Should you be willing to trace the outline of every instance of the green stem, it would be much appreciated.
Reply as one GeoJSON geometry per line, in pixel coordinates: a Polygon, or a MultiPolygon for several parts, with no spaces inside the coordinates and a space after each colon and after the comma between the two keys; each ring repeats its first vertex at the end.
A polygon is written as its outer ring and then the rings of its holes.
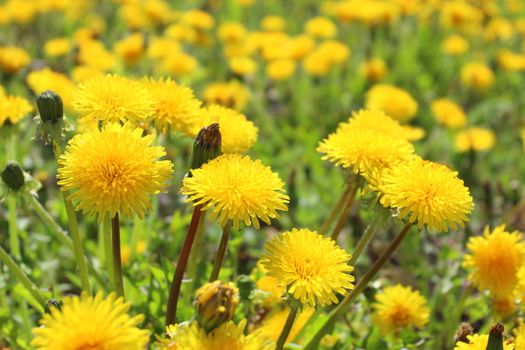
{"type": "Polygon", "coordinates": [[[283,328],[278,338],[276,345],[276,350],[282,350],[285,343],[289,335],[296,317],[298,312],[298,309],[300,305],[298,302],[294,301],[293,303],[292,301],[290,311],[286,320],[283,328]]]}
{"type": "Polygon", "coordinates": [[[124,297],[124,291],[122,270],[121,255],[120,236],[120,232],[119,215],[117,212],[112,221],[112,247],[113,265],[114,281],[116,289],[118,296],[124,297]]]}
{"type": "Polygon", "coordinates": [[[348,305],[355,300],[357,296],[361,293],[368,284],[376,275],[388,260],[404,239],[412,225],[412,223],[407,223],[402,229],[385,250],[379,257],[355,287],[331,313],[304,348],[304,350],[312,350],[316,349],[318,343],[338,317],[343,313],[348,305]]]}
{"type": "Polygon", "coordinates": [[[331,224],[336,218],[337,216],[340,212],[348,196],[352,189],[352,188],[351,184],[347,184],[344,190],[336,204],[332,209],[328,216],[323,223],[320,229],[320,234],[325,234],[328,230],[331,224]]]}
{"type": "Polygon", "coordinates": [[[108,273],[108,277],[110,282],[111,290],[116,290],[115,279],[114,275],[113,262],[112,246],[111,227],[111,220],[104,219],[102,223],[103,227],[103,240],[105,260],[104,260],[108,273]]]}
{"type": "Polygon", "coordinates": [[[231,230],[232,223],[230,219],[223,228],[223,230],[216,258],[215,259],[211,275],[210,274],[209,282],[213,282],[213,281],[217,280],[224,258],[231,230]]]}
{"type": "Polygon", "coordinates": [[[175,323],[176,321],[177,306],[183,277],[188,261],[195,237],[199,221],[200,221],[202,204],[194,207],[194,208],[189,226],[188,227],[184,243],[177,264],[171,286],[167,307],[165,325],[167,326],[175,323]]]}
{"type": "Polygon", "coordinates": [[[339,235],[345,224],[355,199],[356,194],[358,189],[358,185],[357,182],[353,182],[349,183],[349,187],[351,187],[351,190],[346,199],[345,205],[333,231],[331,237],[336,242],[339,235]]]}
{"type": "Polygon", "coordinates": [[[187,271],[188,269],[188,277],[193,280],[194,286],[197,287],[196,283],[197,281],[197,269],[202,259],[202,246],[204,238],[204,231],[206,216],[206,211],[201,213],[201,217],[199,221],[195,239],[193,246],[192,253],[189,258],[188,266],[187,271]]]}
{"type": "Polygon", "coordinates": [[[85,257],[83,250],[82,243],[79,231],[78,224],[75,211],[71,202],[67,198],[67,192],[62,192],[63,199],[65,204],[68,218],[68,222],[69,230],[73,244],[75,257],[79,271],[82,291],[90,292],[89,282],[85,257]]]}
{"type": "Polygon", "coordinates": [[[37,214],[42,221],[48,228],[56,237],[59,241],[69,249],[74,252],[74,248],[73,244],[71,240],[63,229],[56,222],[49,213],[36,198],[36,197],[29,193],[27,193],[25,197],[37,214]]]}
{"type": "Polygon", "coordinates": [[[359,240],[354,250],[351,258],[349,262],[350,266],[355,266],[356,263],[363,251],[375,235],[379,226],[379,220],[375,220],[370,223],[367,227],[365,231],[359,240]]]}
{"type": "Polygon", "coordinates": [[[16,198],[14,194],[8,196],[7,202],[8,200],[9,230],[9,236],[10,250],[15,259],[20,259],[20,246],[18,230],[17,222],[16,207],[16,198]]]}
{"type": "Polygon", "coordinates": [[[13,274],[20,282],[31,294],[40,305],[45,306],[46,300],[42,295],[38,289],[38,288],[29,278],[23,271],[0,245],[0,260],[6,265],[7,265],[13,274]]]}

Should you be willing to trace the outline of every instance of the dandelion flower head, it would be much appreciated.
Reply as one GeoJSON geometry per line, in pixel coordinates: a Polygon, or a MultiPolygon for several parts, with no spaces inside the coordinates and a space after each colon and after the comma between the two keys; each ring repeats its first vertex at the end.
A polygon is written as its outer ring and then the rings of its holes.
{"type": "Polygon", "coordinates": [[[100,350],[104,349],[121,350],[140,350],[144,349],[149,340],[148,331],[137,328],[138,324],[142,322],[143,315],[132,316],[127,315],[131,304],[124,302],[123,298],[117,298],[115,294],[111,294],[105,298],[99,293],[94,297],[85,294],[81,296],[65,297],[61,309],[52,308],[50,313],[44,315],[40,322],[41,326],[33,329],[34,338],[32,344],[37,350],[58,350],[87,349],[100,350]]]}
{"type": "MultiPolygon", "coordinates": [[[[455,344],[454,350],[486,350],[488,342],[489,336],[486,334],[475,334],[467,336],[468,343],[466,342],[460,341],[455,344]]],[[[504,341],[503,350],[515,350],[514,344],[504,341]]]]}
{"type": "Polygon", "coordinates": [[[170,339],[162,340],[161,350],[271,350],[275,347],[274,343],[264,337],[259,330],[248,335],[243,334],[246,326],[246,320],[243,320],[237,325],[232,321],[223,324],[219,327],[208,333],[203,329],[199,328],[196,322],[188,324],[171,325],[167,327],[167,333],[170,339]]]}
{"type": "Polygon", "coordinates": [[[181,132],[185,134],[191,134],[199,122],[199,118],[201,111],[200,107],[201,103],[194,95],[193,91],[188,87],[179,85],[174,81],[169,78],[156,80],[151,78],[147,78],[142,81],[153,98],[155,105],[155,111],[153,114],[153,120],[156,126],[161,132],[165,133],[170,129],[176,132],[181,132]]]}
{"type": "Polygon", "coordinates": [[[414,147],[406,138],[404,129],[397,122],[380,111],[361,110],[357,112],[345,123],[341,123],[336,132],[331,134],[319,144],[317,151],[324,154],[322,158],[345,168],[351,168],[354,173],[360,173],[368,180],[373,182],[371,174],[379,172],[400,162],[410,160],[414,155],[414,147]]]}
{"type": "Polygon", "coordinates": [[[18,123],[21,119],[28,115],[33,109],[31,105],[25,98],[17,96],[11,95],[6,95],[2,92],[0,95],[0,127],[7,123],[14,124],[18,123]]]}
{"type": "Polygon", "coordinates": [[[463,181],[457,177],[457,172],[452,171],[446,166],[418,158],[401,163],[385,171],[378,188],[381,193],[380,201],[386,207],[391,207],[398,210],[400,219],[407,217],[410,223],[417,223],[419,229],[425,226],[431,230],[446,231],[464,226],[464,222],[469,220],[468,216],[473,208],[473,201],[468,188],[464,186],[463,181]]]}
{"type": "Polygon", "coordinates": [[[384,112],[388,115],[397,120],[404,122],[410,120],[415,117],[418,110],[418,103],[407,91],[391,85],[381,84],[377,84],[368,91],[366,95],[366,109],[385,111],[384,112]]]}
{"type": "Polygon", "coordinates": [[[421,328],[425,326],[429,319],[430,311],[427,305],[427,301],[418,291],[414,291],[411,287],[406,287],[398,284],[394,286],[388,287],[377,293],[375,297],[376,301],[373,306],[374,310],[373,320],[374,324],[378,326],[383,334],[394,333],[402,329],[409,327],[414,327],[421,328]]]}
{"type": "Polygon", "coordinates": [[[458,152],[477,151],[488,151],[493,147],[495,143],[496,137],[493,131],[489,129],[476,127],[473,127],[462,131],[457,134],[455,138],[455,148],[458,152]]]}
{"type": "Polygon", "coordinates": [[[332,240],[317,233],[306,229],[294,229],[277,235],[266,243],[261,263],[268,271],[268,275],[276,278],[281,286],[285,287],[288,293],[303,304],[307,304],[313,307],[317,305],[322,306],[339,303],[336,294],[346,295],[349,290],[354,288],[353,282],[355,278],[350,274],[354,268],[347,263],[351,257],[332,240]]]}
{"type": "Polygon", "coordinates": [[[278,210],[286,211],[289,199],[284,190],[284,184],[277,174],[273,172],[270,167],[264,165],[258,160],[253,160],[248,157],[235,154],[228,154],[217,157],[205,164],[200,168],[191,171],[192,176],[184,179],[181,191],[194,206],[203,205],[202,210],[211,209],[211,219],[216,219],[222,227],[231,219],[234,229],[239,228],[241,222],[260,228],[259,219],[270,225],[270,218],[278,218],[278,210]]]}
{"type": "Polygon", "coordinates": [[[153,135],[142,136],[143,129],[120,124],[108,123],[100,130],[96,128],[90,128],[85,133],[77,135],[70,140],[63,155],[59,158],[58,183],[64,191],[69,191],[69,197],[76,205],[78,209],[91,216],[97,216],[101,221],[104,217],[113,218],[119,211],[123,217],[137,216],[141,218],[150,207],[150,196],[166,190],[168,180],[172,174],[172,163],[167,160],[157,160],[167,154],[162,146],[151,146],[153,135]]]}
{"type": "Polygon", "coordinates": [[[99,120],[105,123],[125,123],[127,120],[136,125],[147,120],[155,111],[155,101],[147,89],[142,83],[123,77],[108,74],[104,76],[99,76],[86,80],[78,85],[74,95],[73,106],[80,114],[84,119],[99,120]]]}
{"type": "Polygon", "coordinates": [[[488,290],[494,298],[506,298],[512,295],[515,288],[518,284],[518,272],[520,268],[525,260],[525,242],[523,242],[522,234],[518,231],[510,232],[505,231],[505,225],[499,225],[491,232],[489,226],[485,227],[483,236],[471,237],[466,245],[469,252],[465,257],[463,263],[464,267],[470,270],[469,278],[480,291],[488,290]]]}

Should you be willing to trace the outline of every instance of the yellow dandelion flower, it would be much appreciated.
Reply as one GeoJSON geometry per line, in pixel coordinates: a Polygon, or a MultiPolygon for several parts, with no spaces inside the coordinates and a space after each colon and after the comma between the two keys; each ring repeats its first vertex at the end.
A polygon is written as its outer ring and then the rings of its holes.
{"type": "Polygon", "coordinates": [[[114,122],[119,122],[123,123],[127,121],[137,124],[150,117],[155,111],[155,103],[153,98],[144,85],[139,82],[122,77],[108,74],[108,75],[95,77],[87,80],[78,85],[74,97],[73,106],[81,115],[85,119],[100,120],[105,123],[114,122]]]}
{"type": "Polygon", "coordinates": [[[467,247],[470,253],[465,256],[463,266],[470,270],[469,278],[480,291],[489,290],[494,299],[501,299],[510,297],[518,283],[518,272],[520,268],[525,260],[525,243],[522,239],[522,235],[519,231],[509,232],[505,231],[505,225],[500,225],[491,232],[488,226],[485,228],[483,236],[471,237],[468,242],[467,247]]]}
{"type": "Polygon", "coordinates": [[[366,80],[374,82],[379,81],[384,79],[388,73],[388,68],[385,61],[379,58],[375,58],[361,64],[359,71],[360,73],[366,80]]]}
{"type": "Polygon", "coordinates": [[[166,133],[170,127],[174,132],[181,132],[187,134],[191,134],[199,122],[201,112],[200,108],[201,102],[195,98],[193,91],[188,87],[179,85],[174,81],[169,78],[156,80],[151,78],[147,78],[142,81],[155,102],[155,111],[153,115],[153,120],[156,126],[161,132],[166,133]]]}
{"type": "Polygon", "coordinates": [[[426,299],[417,291],[411,289],[411,287],[407,287],[397,284],[397,285],[385,288],[376,294],[375,298],[376,302],[373,305],[374,310],[373,319],[374,324],[380,329],[383,334],[396,333],[401,330],[412,327],[421,328],[425,326],[428,322],[430,313],[430,309],[428,308],[426,299]]]}
{"type": "MultiPolygon", "coordinates": [[[[265,317],[259,328],[262,334],[267,338],[276,342],[285,324],[285,322],[290,312],[290,308],[286,307],[272,312],[265,317]]],[[[315,310],[314,308],[306,306],[302,310],[298,312],[286,341],[286,342],[293,341],[294,339],[303,328],[313,314],[315,310]]]]}
{"type": "Polygon", "coordinates": [[[192,73],[197,68],[198,64],[197,59],[193,56],[185,52],[181,51],[172,52],[165,57],[161,65],[161,71],[179,76],[183,76],[192,73]]]}
{"type": "Polygon", "coordinates": [[[211,219],[217,219],[220,225],[224,226],[229,220],[233,220],[233,228],[238,229],[241,221],[248,225],[254,225],[257,229],[260,228],[259,219],[270,225],[270,218],[278,218],[277,210],[287,210],[288,197],[283,189],[284,184],[277,174],[273,172],[270,167],[263,165],[259,160],[253,161],[249,157],[236,154],[227,154],[218,157],[199,168],[191,171],[192,176],[184,179],[181,193],[188,196],[187,202],[193,202],[194,206],[203,205],[202,210],[212,209],[211,219]]]}
{"type": "Polygon", "coordinates": [[[78,210],[82,210],[86,215],[97,216],[101,221],[105,217],[112,218],[119,212],[125,217],[130,217],[134,214],[142,218],[150,206],[150,196],[165,190],[167,186],[166,182],[172,177],[172,163],[167,160],[160,161],[156,159],[166,155],[164,148],[160,146],[150,146],[153,140],[153,135],[142,136],[143,129],[109,123],[100,130],[96,128],[90,128],[85,133],[77,135],[69,141],[64,154],[59,158],[58,181],[62,191],[69,191],[69,197],[76,205],[78,210]]]}
{"type": "Polygon", "coordinates": [[[470,88],[476,89],[482,91],[487,89],[491,87],[495,80],[495,76],[492,70],[485,63],[477,62],[472,62],[463,66],[460,73],[461,81],[465,87],[470,88]]]}
{"type": "Polygon", "coordinates": [[[148,331],[137,328],[138,324],[142,322],[144,316],[140,315],[130,317],[127,313],[132,304],[124,302],[123,298],[117,298],[115,294],[111,294],[104,299],[101,292],[94,297],[84,294],[80,297],[65,297],[61,309],[52,308],[50,313],[45,315],[40,322],[41,327],[33,329],[34,338],[31,344],[38,350],[101,349],[124,350],[143,350],[147,344],[149,339],[148,331]]]}
{"type": "Polygon", "coordinates": [[[455,147],[457,151],[462,152],[466,152],[471,150],[476,151],[485,151],[489,150],[494,146],[495,142],[495,135],[493,131],[489,129],[473,127],[458,133],[455,138],[455,147]]]}
{"type": "Polygon", "coordinates": [[[229,60],[229,66],[232,71],[236,74],[241,75],[250,75],[254,73],[257,69],[257,62],[249,57],[234,57],[229,60]]]}
{"type": "Polygon", "coordinates": [[[329,19],[325,17],[316,17],[308,20],[305,24],[305,32],[315,37],[324,38],[331,38],[337,34],[337,28],[335,24],[329,19]]]}
{"type": "Polygon", "coordinates": [[[74,83],[64,74],[53,71],[46,67],[46,68],[29,73],[26,79],[27,83],[33,92],[38,95],[47,90],[52,90],[61,96],[65,108],[69,109],[71,106],[74,87],[74,83]]]}
{"type": "Polygon", "coordinates": [[[266,74],[272,79],[277,81],[282,80],[289,78],[294,74],[296,69],[296,65],[294,61],[290,59],[277,59],[269,63],[266,69],[266,74]]]}
{"type": "Polygon", "coordinates": [[[46,41],[44,47],[44,51],[46,56],[53,57],[58,57],[63,56],[69,53],[71,49],[71,42],[69,38],[64,37],[62,38],[57,38],[46,41]]]}
{"type": "Polygon", "coordinates": [[[354,113],[348,122],[340,124],[336,132],[331,134],[319,144],[317,151],[324,154],[323,158],[345,168],[352,168],[354,173],[362,173],[365,177],[370,173],[388,168],[399,162],[411,159],[415,153],[412,145],[406,138],[404,129],[397,122],[380,111],[362,110],[354,113]]]}
{"type": "Polygon", "coordinates": [[[446,38],[442,43],[441,49],[445,53],[451,55],[460,55],[468,51],[469,47],[469,42],[464,38],[458,35],[454,34],[446,38]]]}
{"type": "Polygon", "coordinates": [[[223,42],[231,44],[234,43],[238,43],[245,39],[247,34],[247,30],[245,26],[241,23],[237,22],[225,22],[220,25],[217,31],[218,38],[223,42]]]}
{"type": "Polygon", "coordinates": [[[28,115],[33,109],[31,105],[25,98],[17,96],[9,95],[5,95],[1,94],[0,97],[0,127],[7,123],[14,124],[18,123],[21,119],[28,115]]]}
{"type": "Polygon", "coordinates": [[[247,119],[245,115],[232,109],[216,105],[211,105],[201,111],[202,115],[197,127],[193,129],[192,136],[195,136],[201,128],[218,122],[221,134],[221,149],[224,154],[232,153],[243,153],[250,149],[256,142],[258,134],[258,128],[252,122],[247,119]]]}
{"type": "Polygon", "coordinates": [[[417,223],[419,229],[426,225],[429,230],[447,231],[451,228],[456,230],[459,226],[463,227],[465,222],[469,220],[468,216],[474,205],[469,190],[457,176],[457,172],[452,171],[446,166],[418,158],[398,164],[392,168],[385,171],[378,188],[381,193],[381,202],[384,206],[398,209],[400,219],[407,217],[410,223],[417,223]]]}
{"type": "Polygon", "coordinates": [[[247,104],[250,94],[246,87],[234,79],[233,81],[222,83],[214,83],[207,86],[204,91],[204,99],[207,104],[217,104],[237,110],[242,111],[247,104]]]}
{"type": "Polygon", "coordinates": [[[273,31],[283,31],[286,25],[286,23],[285,19],[279,16],[273,15],[268,15],[270,16],[266,16],[261,19],[260,24],[263,30],[272,32],[273,31]]]}
{"type": "Polygon", "coordinates": [[[171,325],[167,327],[167,333],[171,340],[162,340],[161,350],[274,350],[275,344],[263,336],[259,330],[248,335],[244,335],[244,329],[246,326],[246,320],[243,320],[237,325],[231,321],[223,324],[209,333],[206,333],[204,329],[199,328],[196,322],[188,324],[171,325]]]}
{"type": "Polygon", "coordinates": [[[426,132],[423,128],[410,125],[403,125],[404,134],[407,140],[414,142],[422,139],[426,136],[426,132]]]}
{"type": "Polygon", "coordinates": [[[287,292],[303,304],[307,304],[313,307],[317,305],[322,306],[339,303],[336,294],[346,295],[349,289],[353,289],[354,277],[350,274],[354,268],[347,263],[351,257],[332,240],[317,233],[306,229],[293,229],[275,236],[265,244],[264,250],[265,252],[261,260],[262,265],[268,270],[268,275],[276,278],[282,286],[286,288],[287,292]]]}
{"type": "MultiPolygon", "coordinates": [[[[489,336],[485,334],[481,335],[479,334],[467,335],[468,344],[467,342],[460,341],[455,344],[454,350],[486,350],[488,342],[489,336]]],[[[513,343],[504,341],[503,350],[514,350],[514,349],[518,350],[518,348],[515,348],[513,343]]]]}
{"type": "Polygon", "coordinates": [[[517,277],[518,281],[514,293],[515,291],[515,297],[523,302],[525,302],[525,265],[524,265],[518,270],[517,274],[517,277]]]}
{"type": "Polygon", "coordinates": [[[467,118],[465,113],[459,105],[452,101],[446,98],[441,98],[433,101],[431,105],[431,110],[435,118],[439,123],[451,128],[457,128],[465,126],[467,122],[467,118]]]}
{"type": "Polygon", "coordinates": [[[366,95],[366,108],[368,109],[385,111],[384,112],[388,115],[397,120],[402,121],[407,121],[415,117],[418,110],[418,104],[408,92],[392,85],[381,84],[377,84],[368,91],[366,95]]]}
{"type": "Polygon", "coordinates": [[[81,82],[85,81],[92,78],[104,75],[104,72],[96,68],[91,67],[83,65],[82,65],[74,67],[71,71],[71,76],[73,80],[74,81],[78,83],[81,82]]]}
{"type": "Polygon", "coordinates": [[[513,296],[509,296],[509,297],[493,300],[492,301],[492,307],[495,313],[499,315],[500,316],[504,316],[509,315],[515,311],[516,309],[516,302],[513,296]]]}
{"type": "Polygon", "coordinates": [[[79,47],[78,56],[78,60],[81,64],[95,68],[103,71],[107,71],[111,69],[115,66],[116,60],[113,54],[107,50],[103,43],[99,41],[95,40],[87,40],[84,42],[80,43],[79,47]]]}
{"type": "Polygon", "coordinates": [[[0,68],[8,73],[16,73],[21,69],[29,65],[31,58],[27,52],[23,49],[18,47],[10,46],[0,47],[0,68]]]}
{"type": "Polygon", "coordinates": [[[144,44],[145,39],[143,33],[135,33],[115,43],[114,50],[117,55],[122,58],[125,63],[130,65],[138,62],[144,53],[145,49],[144,44]]]}
{"type": "Polygon", "coordinates": [[[257,289],[261,290],[266,294],[262,302],[263,306],[269,307],[270,308],[282,301],[282,297],[285,291],[283,287],[279,285],[279,281],[274,277],[266,275],[257,280],[256,285],[257,289]]]}
{"type": "Polygon", "coordinates": [[[519,326],[515,329],[514,330],[515,342],[515,346],[514,350],[525,350],[525,323],[521,322],[520,322],[519,326]]]}

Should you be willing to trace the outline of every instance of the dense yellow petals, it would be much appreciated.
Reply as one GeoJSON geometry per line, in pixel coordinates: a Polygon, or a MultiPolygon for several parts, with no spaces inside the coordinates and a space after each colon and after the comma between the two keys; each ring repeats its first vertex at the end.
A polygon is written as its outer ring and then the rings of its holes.
{"type": "Polygon", "coordinates": [[[385,171],[378,188],[381,193],[381,203],[385,206],[397,209],[400,218],[408,217],[409,222],[416,223],[420,229],[424,226],[431,230],[446,231],[464,226],[464,222],[469,220],[468,216],[473,208],[473,200],[468,189],[457,176],[457,172],[453,172],[446,166],[417,158],[407,162],[401,163],[385,171]]]}
{"type": "Polygon", "coordinates": [[[40,322],[41,327],[33,329],[34,338],[32,344],[36,349],[41,350],[102,349],[121,350],[143,350],[147,344],[149,339],[148,331],[139,329],[137,325],[143,321],[143,314],[131,317],[127,314],[131,304],[124,302],[123,298],[117,298],[114,293],[105,298],[99,292],[94,298],[85,293],[80,297],[65,297],[61,309],[52,308],[51,313],[44,315],[40,322]]]}
{"type": "Polygon", "coordinates": [[[383,334],[394,333],[405,328],[415,327],[420,328],[424,327],[429,320],[430,310],[427,305],[427,301],[418,291],[414,291],[411,287],[406,287],[398,284],[394,286],[385,288],[376,294],[375,298],[373,320],[374,324],[378,326],[383,334]]]}
{"type": "Polygon", "coordinates": [[[500,225],[491,232],[488,226],[485,228],[483,236],[471,237],[467,243],[467,247],[470,253],[465,256],[463,265],[470,270],[469,278],[480,291],[488,290],[494,298],[501,299],[510,297],[518,283],[518,272],[525,260],[525,244],[521,233],[517,231],[511,232],[505,231],[505,225],[500,225]]]}
{"type": "Polygon", "coordinates": [[[179,85],[174,81],[169,78],[156,80],[151,78],[146,78],[142,81],[153,98],[155,105],[155,111],[153,114],[153,120],[155,125],[161,132],[166,133],[170,129],[176,132],[181,132],[190,135],[199,123],[202,112],[200,108],[201,102],[195,98],[193,91],[188,87],[179,85]]]}
{"type": "Polygon", "coordinates": [[[336,294],[346,295],[349,289],[353,289],[354,277],[350,274],[354,268],[348,264],[351,256],[335,244],[336,242],[315,232],[305,229],[293,229],[275,236],[267,242],[264,248],[265,252],[260,263],[268,270],[268,275],[276,278],[280,285],[286,288],[287,292],[302,303],[314,307],[318,305],[322,306],[339,303],[336,294]]]}
{"type": "Polygon", "coordinates": [[[167,327],[167,333],[171,340],[162,340],[161,350],[271,350],[275,348],[274,344],[261,334],[260,330],[245,336],[243,331],[246,326],[246,320],[243,320],[237,325],[231,321],[223,324],[208,334],[203,329],[199,328],[197,322],[193,322],[189,324],[172,325],[167,327]]]}
{"type": "Polygon", "coordinates": [[[144,85],[139,82],[123,77],[112,75],[106,75],[104,76],[99,76],[86,80],[78,85],[74,95],[73,106],[81,115],[84,119],[99,120],[105,123],[114,122],[119,122],[123,123],[129,121],[134,124],[138,124],[148,119],[155,111],[155,101],[144,85]]]}
{"type": "Polygon", "coordinates": [[[90,128],[84,133],[76,136],[70,140],[63,155],[59,158],[58,181],[62,191],[69,191],[68,198],[74,202],[78,210],[82,210],[86,215],[97,216],[100,221],[105,217],[112,218],[119,212],[125,217],[137,216],[142,217],[150,207],[150,196],[165,190],[172,173],[172,163],[167,160],[157,160],[167,154],[162,146],[150,146],[153,140],[153,135],[142,136],[143,131],[140,127],[134,129],[128,125],[122,125],[110,123],[105,125],[102,129],[90,128]]]}
{"type": "Polygon", "coordinates": [[[181,192],[188,196],[188,201],[195,205],[203,205],[203,210],[211,209],[211,218],[217,220],[222,227],[230,220],[233,221],[233,227],[237,229],[241,222],[259,228],[259,219],[270,225],[270,218],[278,218],[277,210],[286,210],[289,199],[284,190],[284,184],[277,174],[271,171],[270,167],[264,165],[258,160],[252,160],[248,157],[235,154],[227,154],[219,157],[205,164],[201,168],[190,171],[192,176],[184,179],[181,192]]]}

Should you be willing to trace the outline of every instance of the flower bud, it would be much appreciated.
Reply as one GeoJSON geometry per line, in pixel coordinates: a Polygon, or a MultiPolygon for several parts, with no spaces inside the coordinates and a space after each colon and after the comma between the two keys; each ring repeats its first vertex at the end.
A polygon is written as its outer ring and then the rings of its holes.
{"type": "Polygon", "coordinates": [[[54,298],[50,298],[46,303],[45,308],[45,313],[51,313],[51,309],[54,308],[61,310],[63,303],[62,301],[54,298]]]}
{"type": "Polygon", "coordinates": [[[24,185],[25,181],[23,172],[19,165],[16,162],[10,161],[5,167],[1,174],[1,177],[4,183],[12,190],[17,191],[24,185]]]}
{"type": "MultiPolygon", "coordinates": [[[[219,123],[215,123],[201,129],[194,143],[190,169],[195,169],[199,168],[208,161],[213,159],[220,155],[221,151],[221,134],[219,130],[219,123]]],[[[191,176],[191,173],[188,175],[191,176]]]]}
{"type": "Polygon", "coordinates": [[[497,323],[497,324],[491,327],[489,333],[489,337],[487,345],[486,350],[502,350],[504,349],[503,344],[503,335],[504,327],[501,323],[497,323]]]}
{"type": "Polygon", "coordinates": [[[61,97],[52,90],[47,90],[40,94],[37,98],[37,105],[40,116],[43,122],[50,122],[55,123],[63,118],[63,103],[61,97]]]}
{"type": "Polygon", "coordinates": [[[232,319],[237,305],[239,301],[238,297],[239,291],[232,282],[228,283],[220,281],[215,281],[204,285],[204,286],[197,290],[196,295],[195,306],[197,313],[196,317],[197,321],[202,328],[209,332],[226,322],[232,319]]]}

